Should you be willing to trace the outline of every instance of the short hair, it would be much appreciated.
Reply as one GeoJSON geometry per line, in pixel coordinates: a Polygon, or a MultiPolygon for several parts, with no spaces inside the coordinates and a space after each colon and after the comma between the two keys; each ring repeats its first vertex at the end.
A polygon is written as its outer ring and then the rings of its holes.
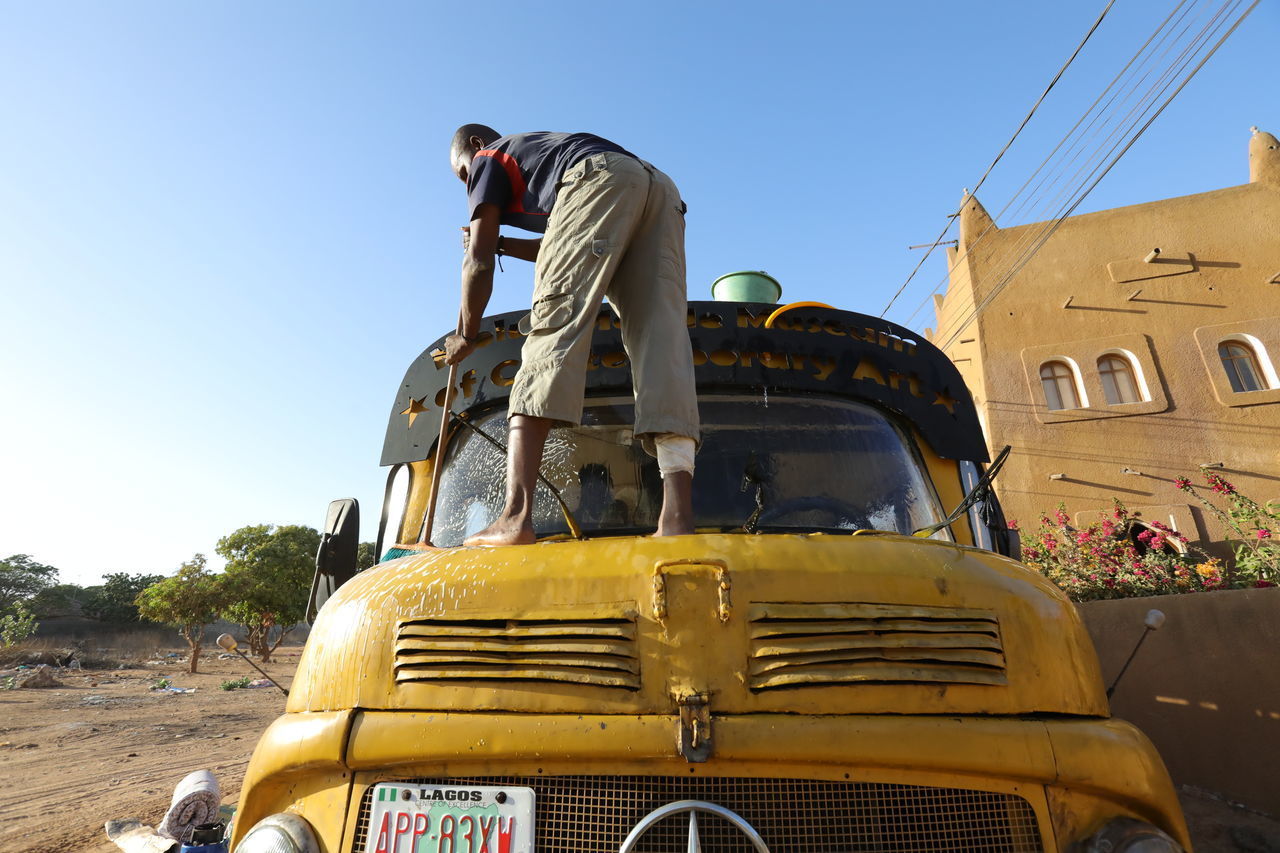
{"type": "Polygon", "coordinates": [[[487,145],[500,138],[501,134],[492,128],[482,124],[471,123],[460,126],[453,136],[450,148],[450,156],[465,148],[470,137],[477,136],[487,145]]]}

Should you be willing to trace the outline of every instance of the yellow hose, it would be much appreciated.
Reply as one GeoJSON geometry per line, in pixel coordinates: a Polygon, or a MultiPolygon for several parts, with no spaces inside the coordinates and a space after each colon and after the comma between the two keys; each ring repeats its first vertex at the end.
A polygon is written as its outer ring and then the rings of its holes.
{"type": "Polygon", "coordinates": [[[764,328],[772,328],[775,321],[782,314],[796,308],[815,307],[836,310],[834,307],[824,303],[813,301],[798,301],[782,306],[771,313],[764,323],[764,328]]]}

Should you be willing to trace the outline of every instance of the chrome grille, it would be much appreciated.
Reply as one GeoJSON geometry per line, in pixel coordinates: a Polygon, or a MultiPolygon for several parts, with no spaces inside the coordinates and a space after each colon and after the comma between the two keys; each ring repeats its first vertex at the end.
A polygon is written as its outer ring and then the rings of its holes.
{"type": "Polygon", "coordinates": [[[809,604],[759,603],[750,608],[751,640],[748,685],[755,690],[866,682],[928,682],[1006,684],[1005,661],[997,617],[988,610],[856,603],[809,604]]]}
{"type": "MultiPolygon", "coordinates": [[[[798,779],[716,777],[710,778],[631,776],[540,776],[536,777],[474,777],[402,779],[403,783],[533,787],[536,806],[536,848],[539,853],[616,853],[629,831],[649,812],[670,802],[689,799],[713,802],[738,813],[759,832],[773,853],[841,853],[848,851],[903,853],[910,851],[979,851],[986,853],[1031,853],[1043,850],[1034,811],[1028,801],[1013,795],[959,789],[798,779]]],[[[753,853],[750,843],[725,820],[711,815],[698,815],[703,853],[753,853]]],[[[688,818],[676,816],[657,824],[641,840],[640,853],[670,853],[687,849],[688,818]]],[[[356,831],[354,853],[364,853],[369,827],[373,786],[363,796],[356,831]]]]}
{"type": "Polygon", "coordinates": [[[431,681],[480,681],[487,680],[568,682],[634,690],[640,687],[639,662],[635,647],[635,618],[607,616],[588,618],[522,619],[414,619],[399,623],[394,662],[396,683],[431,681]]]}

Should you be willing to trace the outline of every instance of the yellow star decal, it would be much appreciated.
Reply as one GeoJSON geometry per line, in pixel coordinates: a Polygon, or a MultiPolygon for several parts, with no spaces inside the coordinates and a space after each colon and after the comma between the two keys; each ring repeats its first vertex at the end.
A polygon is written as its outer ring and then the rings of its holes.
{"type": "Polygon", "coordinates": [[[410,398],[408,407],[399,414],[408,415],[408,427],[412,427],[415,420],[418,415],[428,410],[422,403],[426,398],[425,394],[421,399],[410,398]]]}
{"type": "Polygon", "coordinates": [[[955,406],[958,401],[954,398],[950,396],[945,392],[935,392],[935,399],[931,405],[941,405],[945,407],[950,414],[955,415],[955,406]]]}

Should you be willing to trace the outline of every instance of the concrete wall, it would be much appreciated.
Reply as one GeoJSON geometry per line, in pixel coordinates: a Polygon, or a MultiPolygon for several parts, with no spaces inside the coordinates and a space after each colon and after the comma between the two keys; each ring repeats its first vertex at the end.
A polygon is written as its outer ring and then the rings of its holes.
{"type": "Polygon", "coordinates": [[[1079,606],[1098,651],[1103,676],[1109,686],[1142,634],[1145,614],[1154,607],[1167,615],[1166,624],[1147,638],[1112,699],[1112,712],[1142,729],[1160,750],[1175,782],[1203,787],[1270,814],[1280,816],[1280,587],[1094,602],[1079,606]]]}

